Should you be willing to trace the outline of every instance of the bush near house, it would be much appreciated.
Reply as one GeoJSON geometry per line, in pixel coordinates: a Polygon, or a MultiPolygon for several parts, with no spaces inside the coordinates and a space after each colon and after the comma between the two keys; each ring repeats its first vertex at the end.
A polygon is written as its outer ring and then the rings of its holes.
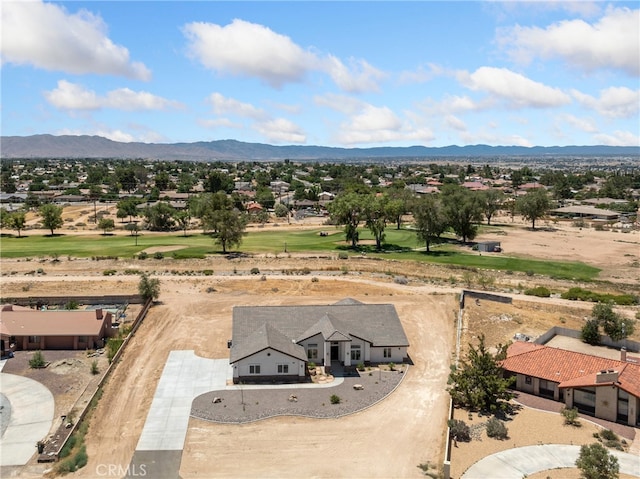
{"type": "Polygon", "coordinates": [[[541,286],[536,286],[538,287],[528,289],[524,291],[524,294],[539,297],[550,297],[551,293],[549,289],[545,287],[541,286]]]}

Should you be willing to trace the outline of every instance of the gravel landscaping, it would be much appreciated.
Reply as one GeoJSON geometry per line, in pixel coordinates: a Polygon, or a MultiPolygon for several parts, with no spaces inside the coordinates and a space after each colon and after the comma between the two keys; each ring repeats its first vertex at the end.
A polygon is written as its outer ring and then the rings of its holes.
{"type": "Polygon", "coordinates": [[[233,389],[208,392],[196,398],[192,404],[191,416],[209,421],[223,423],[245,423],[276,416],[301,416],[319,418],[336,418],[363,410],[383,399],[395,390],[404,377],[407,366],[403,365],[401,370],[393,371],[374,369],[343,378],[344,382],[330,387],[331,383],[302,388],[291,385],[285,388],[275,388],[271,385],[255,385],[237,386],[233,389]],[[340,402],[333,405],[331,400],[332,394],[340,397],[340,402]],[[353,385],[361,385],[363,389],[355,389],[353,385]],[[214,402],[214,398],[219,398],[220,402],[214,402]]]}

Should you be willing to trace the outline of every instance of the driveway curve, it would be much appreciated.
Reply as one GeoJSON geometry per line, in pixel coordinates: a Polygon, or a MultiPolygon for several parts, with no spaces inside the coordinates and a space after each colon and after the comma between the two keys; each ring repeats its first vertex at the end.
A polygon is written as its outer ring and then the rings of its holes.
{"type": "MultiPolygon", "coordinates": [[[[488,478],[497,479],[519,479],[538,472],[559,468],[573,468],[580,452],[580,446],[556,444],[547,444],[521,447],[510,449],[493,454],[484,458],[473,465],[462,475],[462,479],[484,479],[488,478]]],[[[635,455],[613,450],[609,451],[618,458],[621,473],[640,478],[640,459],[635,455]]]]}
{"type": "Polygon", "coordinates": [[[10,403],[10,417],[5,431],[0,440],[0,466],[19,466],[24,465],[29,461],[36,451],[37,442],[46,438],[53,424],[54,412],[54,398],[51,392],[41,383],[25,377],[4,373],[0,373],[0,391],[10,403]]]}

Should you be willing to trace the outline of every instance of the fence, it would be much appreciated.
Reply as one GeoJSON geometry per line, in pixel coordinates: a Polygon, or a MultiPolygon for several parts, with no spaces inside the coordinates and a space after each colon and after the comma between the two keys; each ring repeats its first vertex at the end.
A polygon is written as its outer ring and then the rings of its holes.
{"type": "MultiPolygon", "coordinates": [[[[581,338],[581,331],[571,329],[557,326],[554,326],[535,340],[534,343],[543,345],[549,342],[554,336],[564,336],[579,339],[581,338]]],[[[628,351],[635,352],[640,352],[640,342],[626,339],[619,341],[612,340],[609,336],[601,335],[600,338],[600,344],[607,347],[619,349],[623,347],[628,351]]]]}
{"type": "Polygon", "coordinates": [[[77,304],[141,304],[145,302],[141,295],[106,295],[104,296],[56,296],[16,298],[0,298],[0,304],[14,304],[22,306],[32,307],[38,305],[64,305],[74,301],[77,304]]]}
{"type": "MultiPolygon", "coordinates": [[[[103,385],[115,368],[126,347],[145,317],[152,303],[152,299],[148,299],[140,312],[132,324],[132,329],[123,342],[121,346],[114,356],[109,366],[100,380],[94,391],[91,395],[78,418],[70,429],[67,436],[60,444],[55,454],[56,460],[59,456],[60,452],[73,434],[79,427],[90,409],[96,396],[101,389],[103,385]]],[[[81,396],[86,392],[86,388],[81,396]]]]}

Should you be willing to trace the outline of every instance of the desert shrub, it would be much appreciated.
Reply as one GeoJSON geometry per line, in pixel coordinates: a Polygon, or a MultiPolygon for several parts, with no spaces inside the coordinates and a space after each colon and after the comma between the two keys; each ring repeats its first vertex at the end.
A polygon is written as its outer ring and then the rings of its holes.
{"type": "Polygon", "coordinates": [[[86,451],[86,447],[83,445],[78,452],[75,457],[75,462],[76,470],[77,470],[87,465],[88,457],[86,451]]]}
{"type": "Polygon", "coordinates": [[[76,443],[76,436],[72,435],[67,441],[61,450],[60,449],[59,458],[61,459],[66,457],[69,456],[76,443]]]}
{"type": "Polygon", "coordinates": [[[578,418],[578,412],[577,408],[571,408],[563,407],[561,413],[564,418],[564,423],[567,425],[580,426],[581,424],[578,418]]]}
{"type": "Polygon", "coordinates": [[[310,274],[310,268],[306,267],[305,267],[301,270],[301,274],[306,275],[310,274]]]}
{"type": "Polygon", "coordinates": [[[409,281],[408,280],[406,277],[402,276],[397,276],[395,277],[394,278],[394,283],[402,285],[407,285],[409,281]]]}
{"type": "Polygon", "coordinates": [[[38,351],[35,351],[31,359],[29,359],[29,364],[30,368],[36,369],[45,367],[46,363],[45,359],[41,351],[37,350],[38,351]]]}
{"type": "Polygon", "coordinates": [[[345,252],[339,252],[338,255],[338,259],[343,260],[344,260],[348,259],[348,254],[345,252]]]}
{"type": "Polygon", "coordinates": [[[564,299],[595,302],[604,303],[612,302],[621,305],[631,305],[638,304],[639,300],[637,296],[630,294],[624,294],[616,295],[608,293],[598,293],[578,287],[573,287],[560,295],[564,299]]]}
{"type": "Polygon", "coordinates": [[[531,270],[527,270],[526,273],[527,276],[534,276],[534,272],[531,270]]]}
{"type": "Polygon", "coordinates": [[[317,367],[316,366],[315,362],[310,361],[310,362],[307,363],[307,366],[309,370],[313,370],[317,367]]]}
{"type": "Polygon", "coordinates": [[[609,429],[605,429],[599,433],[600,437],[605,440],[608,441],[618,441],[619,439],[616,433],[609,429]]]}
{"type": "Polygon", "coordinates": [[[100,373],[99,372],[98,364],[97,360],[93,360],[90,367],[90,371],[92,375],[96,375],[100,373]]]}
{"type": "Polygon", "coordinates": [[[259,268],[255,267],[253,267],[250,271],[251,274],[254,275],[260,274],[260,272],[259,268]]]}
{"type": "Polygon", "coordinates": [[[364,371],[365,369],[365,365],[362,363],[358,363],[356,367],[358,371],[364,371]]]}
{"type": "Polygon", "coordinates": [[[467,442],[471,441],[471,432],[469,427],[464,421],[456,419],[451,419],[447,422],[450,429],[450,436],[455,440],[463,442],[467,442]]]}
{"type": "Polygon", "coordinates": [[[551,293],[549,289],[545,287],[541,286],[536,286],[538,287],[528,289],[524,291],[524,294],[539,297],[550,297],[551,293]]]}
{"type": "Polygon", "coordinates": [[[154,253],[154,259],[160,260],[164,258],[164,254],[161,252],[159,251],[154,253]]]}
{"type": "Polygon", "coordinates": [[[319,281],[318,277],[314,277],[316,276],[312,277],[311,281],[315,283],[315,282],[319,282],[319,281]]]}
{"type": "Polygon", "coordinates": [[[138,275],[142,274],[142,271],[137,269],[125,269],[123,273],[126,275],[138,275]]]}
{"type": "Polygon", "coordinates": [[[205,269],[204,271],[203,269],[203,274],[207,276],[212,275],[213,275],[214,271],[210,269],[205,269]]]}
{"type": "Polygon", "coordinates": [[[140,260],[146,260],[148,257],[148,252],[147,254],[144,250],[137,255],[137,258],[140,260]]]}
{"type": "Polygon", "coordinates": [[[114,269],[107,269],[109,270],[104,270],[103,273],[104,276],[108,276],[115,275],[117,271],[114,269]]]}
{"type": "Polygon", "coordinates": [[[492,417],[486,424],[486,430],[488,437],[504,440],[508,438],[508,430],[504,423],[496,417],[492,417]]]}
{"type": "Polygon", "coordinates": [[[121,338],[109,338],[107,341],[107,355],[109,363],[111,363],[115,355],[120,348],[124,340],[121,338]]]}
{"type": "Polygon", "coordinates": [[[334,394],[332,396],[331,394],[330,400],[331,404],[340,404],[341,400],[341,399],[338,395],[334,394]]]}
{"type": "Polygon", "coordinates": [[[79,308],[79,304],[74,300],[70,300],[64,305],[64,309],[71,310],[76,310],[79,308]]]}

